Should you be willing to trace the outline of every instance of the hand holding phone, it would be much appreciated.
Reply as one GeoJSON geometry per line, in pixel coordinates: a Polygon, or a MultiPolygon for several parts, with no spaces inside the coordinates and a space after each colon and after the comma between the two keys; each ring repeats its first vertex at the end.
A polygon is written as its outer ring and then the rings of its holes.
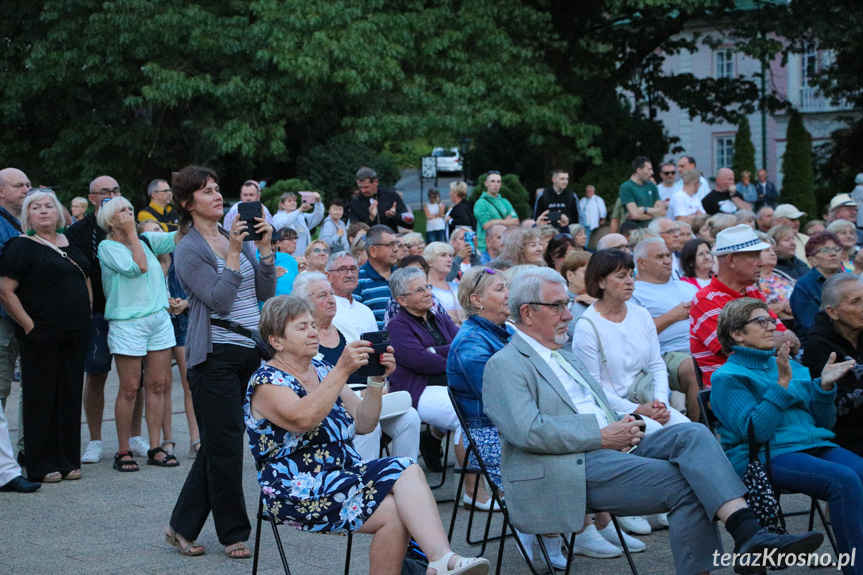
{"type": "Polygon", "coordinates": [[[357,370],[356,374],[361,377],[384,376],[387,367],[381,363],[380,358],[381,354],[386,353],[390,343],[390,335],[388,331],[384,330],[385,331],[369,332],[361,334],[361,339],[371,343],[374,352],[368,357],[368,363],[357,370]]]}
{"type": "Polygon", "coordinates": [[[263,218],[263,204],[259,201],[252,201],[250,202],[241,202],[238,206],[238,219],[245,223],[245,230],[249,234],[243,239],[246,241],[257,241],[262,239],[262,234],[254,227],[258,223],[254,218],[263,218]]]}

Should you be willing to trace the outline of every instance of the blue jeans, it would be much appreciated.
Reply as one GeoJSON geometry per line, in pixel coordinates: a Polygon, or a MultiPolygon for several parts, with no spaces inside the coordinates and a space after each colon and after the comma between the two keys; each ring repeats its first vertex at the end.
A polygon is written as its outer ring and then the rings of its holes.
{"type": "Polygon", "coordinates": [[[445,230],[435,230],[431,231],[426,231],[426,241],[429,243],[436,241],[441,242],[446,242],[445,230]]]}
{"type": "MultiPolygon", "coordinates": [[[[799,452],[783,454],[772,458],[772,479],[774,486],[800,492],[828,502],[830,509],[830,518],[840,553],[850,553],[854,548],[863,549],[863,458],[845,449],[838,447],[826,447],[799,452]]],[[[863,565],[846,566],[842,571],[844,575],[863,574],[863,565]]],[[[863,563],[858,556],[857,563],[863,563]]]]}

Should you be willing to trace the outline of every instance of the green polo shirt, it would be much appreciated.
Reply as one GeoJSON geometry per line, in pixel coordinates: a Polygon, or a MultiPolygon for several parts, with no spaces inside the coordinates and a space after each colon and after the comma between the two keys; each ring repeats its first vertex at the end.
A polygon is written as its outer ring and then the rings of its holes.
{"type": "Polygon", "coordinates": [[[511,203],[500,195],[493,197],[486,190],[481,196],[474,205],[474,214],[477,221],[477,237],[479,252],[484,252],[486,248],[485,243],[486,230],[483,228],[484,224],[491,220],[498,219],[506,219],[510,217],[518,217],[511,203]]]}
{"type": "MultiPolygon", "coordinates": [[[[640,208],[650,208],[654,207],[655,203],[661,199],[659,193],[657,186],[651,181],[646,182],[640,186],[630,179],[621,184],[619,191],[619,198],[626,214],[625,208],[628,203],[633,202],[640,208]]],[[[631,220],[640,227],[646,227],[650,222],[650,220],[631,220]]]]}

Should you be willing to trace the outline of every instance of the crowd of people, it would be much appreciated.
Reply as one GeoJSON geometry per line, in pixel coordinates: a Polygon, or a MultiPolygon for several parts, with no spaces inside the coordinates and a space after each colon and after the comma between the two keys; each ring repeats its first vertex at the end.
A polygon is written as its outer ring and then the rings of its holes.
{"type": "MultiPolygon", "coordinates": [[[[528,559],[540,535],[554,567],[565,568],[564,534],[575,533],[573,553],[599,558],[620,556],[624,543],[609,521],[618,516],[630,552],[646,551],[645,536],[657,525],[669,528],[676,572],[702,573],[714,570],[713,553],[722,547],[715,521],[721,521],[741,555],[777,548],[784,553],[812,553],[823,540],[821,533],[783,534],[765,530],[743,496],[750,433],[770,446],[773,483],[829,502],[838,548],[847,553],[863,542],[863,368],[862,232],[857,226],[858,206],[848,193],[832,198],[824,220],[802,222],[807,214],[784,202],[763,170],[736,183],[732,169],[718,169],[713,189],[690,156],[661,164],[656,182],[650,159],[638,157],[610,212],[592,185],[579,198],[560,169],[538,193],[531,219],[522,219],[501,192],[501,173],[488,171],[482,193],[472,205],[464,181],[452,184],[447,202],[430,190],[422,234],[399,192],[381,187],[373,168],[358,169],[356,194],[347,202],[311,192],[283,193],[273,214],[264,207],[250,217],[242,205],[261,200],[261,183],[244,181],[238,203],[225,212],[218,176],[209,167],[191,166],[147,186],[149,204],[136,214],[114,178],[100,175],[67,211],[51,190],[32,188],[26,174],[12,167],[0,171],[0,398],[5,406],[18,356],[21,370],[18,454],[14,455],[4,411],[0,408],[0,491],[34,492],[43,484],[82,479],[82,466],[103,460],[102,418],[107,375],[115,365],[120,384],[114,407],[118,441],[112,459],[117,472],[139,472],[138,456],[154,467],[175,468],[192,461],[165,530],[165,539],[187,557],[206,552],[195,540],[211,512],[227,558],[249,559],[250,523],[242,492],[244,449],[252,449],[267,514],[304,531],[371,533],[370,573],[398,573],[410,541],[421,549],[435,574],[488,573],[488,560],[457,555],[450,547],[418,459],[430,471],[443,471],[444,439],[451,434],[458,465],[486,465],[490,481],[467,475],[463,505],[490,512],[501,509],[491,493],[501,496],[528,559]],[[172,359],[178,366],[190,439],[188,452],[178,450],[171,422],[172,359]],[[702,425],[697,395],[710,388],[722,443],[702,425]],[[81,409],[90,439],[81,455],[81,409]],[[466,457],[469,436],[480,452],[466,457]]],[[[760,572],[737,563],[737,573],[760,572]]],[[[843,573],[863,573],[852,564],[843,573]]]]}

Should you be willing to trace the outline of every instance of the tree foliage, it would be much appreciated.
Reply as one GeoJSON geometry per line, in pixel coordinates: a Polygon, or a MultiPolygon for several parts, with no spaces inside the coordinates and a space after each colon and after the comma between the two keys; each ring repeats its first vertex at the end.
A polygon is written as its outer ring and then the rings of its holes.
{"type": "Polygon", "coordinates": [[[801,115],[795,111],[790,114],[786,138],[787,142],[785,151],[782,159],[783,183],[781,194],[783,201],[794,205],[800,210],[809,214],[816,213],[815,189],[813,163],[812,142],[811,136],[805,129],[801,115]]]}
{"type": "Polygon", "coordinates": [[[732,160],[732,169],[739,180],[744,171],[748,171],[752,177],[752,181],[755,181],[756,168],[755,155],[755,147],[752,141],[752,138],[749,120],[746,116],[741,116],[738,125],[738,129],[735,137],[732,160]]]}

